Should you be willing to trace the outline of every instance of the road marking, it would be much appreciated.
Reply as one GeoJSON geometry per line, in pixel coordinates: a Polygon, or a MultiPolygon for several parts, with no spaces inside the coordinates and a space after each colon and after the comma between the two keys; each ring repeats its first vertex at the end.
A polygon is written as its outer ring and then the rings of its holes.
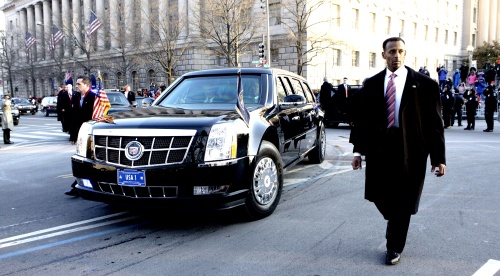
{"type": "Polygon", "coordinates": [[[500,269],[500,261],[498,260],[489,259],[479,270],[478,270],[471,276],[492,276],[496,274],[500,269]]]}
{"type": "Polygon", "coordinates": [[[102,220],[128,214],[128,212],[119,212],[121,213],[117,213],[109,215],[99,217],[91,219],[63,225],[45,229],[29,233],[24,234],[3,239],[0,240],[0,248],[6,247],[8,247],[3,245],[5,244],[9,244],[13,241],[20,240],[34,236],[51,232],[72,227],[90,223],[93,222],[102,220]]]}

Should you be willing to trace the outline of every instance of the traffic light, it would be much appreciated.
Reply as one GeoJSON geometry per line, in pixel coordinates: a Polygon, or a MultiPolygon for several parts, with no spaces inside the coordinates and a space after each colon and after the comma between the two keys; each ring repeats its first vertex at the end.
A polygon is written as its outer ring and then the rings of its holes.
{"type": "Polygon", "coordinates": [[[264,58],[264,44],[262,43],[260,43],[259,46],[258,54],[259,58],[264,58]]]}

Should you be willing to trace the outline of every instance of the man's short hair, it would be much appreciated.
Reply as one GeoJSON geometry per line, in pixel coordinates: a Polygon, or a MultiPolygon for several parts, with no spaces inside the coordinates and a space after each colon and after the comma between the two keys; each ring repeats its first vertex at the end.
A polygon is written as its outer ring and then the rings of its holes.
{"type": "Polygon", "coordinates": [[[91,81],[90,77],[86,76],[80,76],[76,79],[82,79],[82,83],[89,85],[91,85],[91,81]]]}
{"type": "Polygon", "coordinates": [[[405,41],[400,37],[391,37],[387,39],[383,42],[383,50],[385,51],[387,43],[391,42],[395,42],[399,41],[403,42],[404,45],[405,43],[405,41]]]}

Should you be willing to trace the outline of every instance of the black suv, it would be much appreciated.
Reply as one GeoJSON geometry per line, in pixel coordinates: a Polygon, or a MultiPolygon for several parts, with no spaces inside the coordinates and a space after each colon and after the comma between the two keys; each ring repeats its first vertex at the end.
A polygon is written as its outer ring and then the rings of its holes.
{"type": "Polygon", "coordinates": [[[82,125],[77,142],[77,151],[72,157],[72,169],[78,183],[76,187],[82,198],[114,204],[211,210],[229,209],[239,207],[248,219],[259,219],[272,214],[278,204],[282,192],[284,172],[306,157],[313,163],[320,163],[325,159],[326,137],[322,111],[316,107],[314,95],[305,79],[288,71],[266,68],[225,68],[187,73],[175,81],[150,107],[115,113],[111,122],[87,122],[82,125]]]}

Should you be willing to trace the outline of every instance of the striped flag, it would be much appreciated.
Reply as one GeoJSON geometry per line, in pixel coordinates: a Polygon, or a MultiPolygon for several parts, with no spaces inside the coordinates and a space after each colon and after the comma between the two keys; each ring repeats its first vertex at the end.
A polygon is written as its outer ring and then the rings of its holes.
{"type": "Polygon", "coordinates": [[[108,98],[106,93],[104,90],[100,90],[96,96],[94,101],[94,105],[92,118],[95,119],[102,118],[105,114],[106,116],[107,112],[111,106],[111,105],[108,98]]]}
{"type": "Polygon", "coordinates": [[[38,41],[28,32],[26,32],[25,43],[25,52],[28,53],[29,49],[38,41]]]}
{"type": "Polygon", "coordinates": [[[90,18],[85,35],[85,42],[87,45],[90,41],[90,35],[97,30],[101,26],[101,22],[100,21],[94,13],[94,12],[91,11],[90,18]]]}
{"type": "Polygon", "coordinates": [[[54,25],[53,27],[52,25],[51,35],[51,39],[49,43],[49,47],[51,47],[51,50],[55,50],[56,46],[56,44],[64,38],[64,35],[62,31],[54,25]]]}
{"type": "Polygon", "coordinates": [[[241,69],[238,70],[237,91],[237,95],[236,110],[237,112],[248,126],[249,124],[250,117],[249,113],[244,104],[243,99],[243,92],[244,92],[242,84],[241,69]]]}

